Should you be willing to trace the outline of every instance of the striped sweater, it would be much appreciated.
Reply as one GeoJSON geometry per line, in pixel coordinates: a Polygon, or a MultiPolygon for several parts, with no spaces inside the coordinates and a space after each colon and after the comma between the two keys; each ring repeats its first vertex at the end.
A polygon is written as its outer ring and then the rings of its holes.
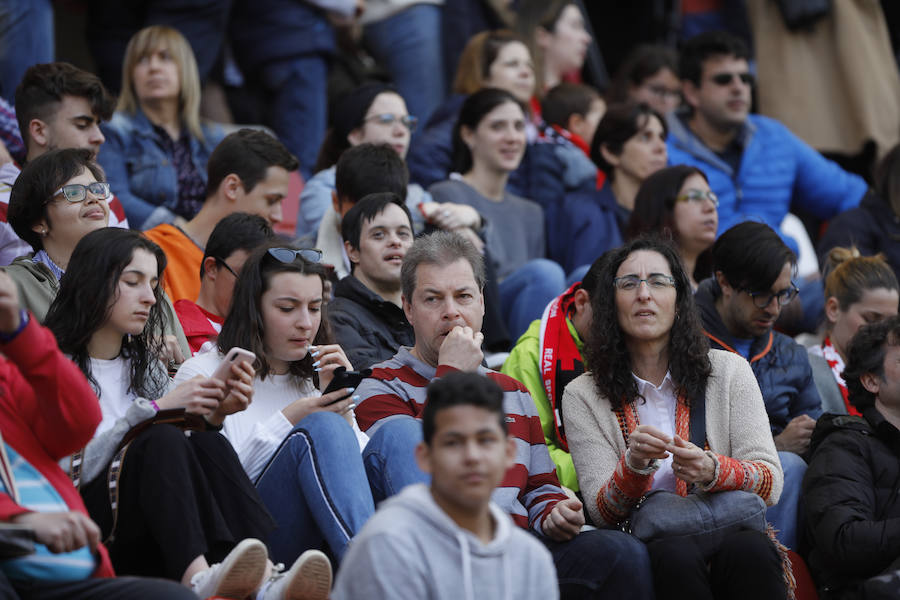
{"type": "MultiPolygon", "coordinates": [[[[543,518],[549,514],[558,501],[566,499],[557,479],[555,468],[545,444],[540,421],[535,405],[526,388],[516,380],[480,366],[479,371],[497,383],[504,392],[504,403],[510,435],[516,440],[516,463],[509,469],[491,499],[510,514],[517,525],[542,533],[543,518]]],[[[420,419],[423,412],[427,386],[431,380],[452,371],[452,367],[441,365],[435,368],[415,358],[406,347],[402,347],[393,358],[374,366],[372,376],[361,383],[356,392],[362,397],[355,413],[360,427],[371,436],[386,419],[399,415],[420,419]]]]}

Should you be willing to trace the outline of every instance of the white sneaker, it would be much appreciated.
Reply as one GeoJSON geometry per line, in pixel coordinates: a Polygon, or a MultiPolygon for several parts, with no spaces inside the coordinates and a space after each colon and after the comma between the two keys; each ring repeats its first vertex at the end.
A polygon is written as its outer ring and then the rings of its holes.
{"type": "Polygon", "coordinates": [[[332,571],[330,562],[326,555],[318,550],[307,550],[300,556],[286,573],[279,573],[273,574],[259,595],[259,600],[327,600],[330,594],[332,579],[332,571]]]}
{"type": "Polygon", "coordinates": [[[194,575],[191,580],[192,589],[199,598],[204,599],[215,596],[237,600],[242,600],[259,589],[266,574],[268,554],[266,546],[260,540],[249,538],[238,543],[221,563],[216,563],[209,568],[194,575]]]}

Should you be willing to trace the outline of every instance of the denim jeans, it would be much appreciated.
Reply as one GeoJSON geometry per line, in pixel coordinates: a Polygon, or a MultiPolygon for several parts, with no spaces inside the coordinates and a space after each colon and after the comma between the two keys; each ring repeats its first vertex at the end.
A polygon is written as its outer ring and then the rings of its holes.
{"type": "Polygon", "coordinates": [[[561,599],[566,600],[627,598],[633,600],[651,600],[654,596],[653,580],[647,548],[642,542],[633,536],[617,530],[595,529],[582,532],[569,541],[557,542],[544,538],[539,538],[551,552],[557,571],[561,599]]]}
{"type": "Polygon", "coordinates": [[[547,259],[534,259],[526,263],[499,283],[501,305],[506,308],[505,318],[509,332],[513,340],[517,340],[525,331],[533,320],[540,318],[546,305],[565,290],[566,277],[562,267],[555,262],[547,259]]]}
{"type": "Polygon", "coordinates": [[[768,508],[766,512],[766,518],[778,531],[777,538],[785,546],[790,549],[797,550],[797,542],[798,514],[802,482],[808,464],[798,454],[779,450],[778,454],[784,474],[784,485],[778,503],[768,508]]]}
{"type": "Polygon", "coordinates": [[[12,104],[14,100],[15,90],[27,69],[36,64],[52,62],[55,56],[53,10],[50,0],[0,0],[0,94],[12,104]]]}
{"type": "Polygon", "coordinates": [[[406,102],[409,113],[419,118],[419,123],[423,126],[445,97],[445,88],[442,68],[443,64],[441,26],[443,7],[429,4],[416,4],[386,19],[367,25],[364,31],[364,41],[375,59],[388,70],[400,93],[406,102]]]}
{"type": "Polygon", "coordinates": [[[423,440],[422,425],[418,420],[410,416],[398,415],[386,419],[374,431],[370,430],[370,439],[363,453],[363,461],[374,500],[378,503],[396,494],[405,486],[415,483],[430,483],[430,476],[422,471],[416,463],[414,453],[416,446],[423,440]]]}
{"type": "Polygon", "coordinates": [[[300,164],[300,171],[305,181],[310,178],[325,131],[327,120],[327,86],[328,70],[326,55],[313,53],[271,63],[264,68],[262,74],[262,83],[266,89],[266,109],[265,124],[273,129],[290,152],[296,156],[300,164]]]}
{"type": "Polygon", "coordinates": [[[343,417],[335,413],[323,411],[310,414],[298,423],[285,439],[256,482],[257,490],[279,527],[267,538],[272,560],[289,565],[304,551],[311,548],[327,548],[338,563],[346,552],[348,543],[375,511],[354,432],[343,417]]]}

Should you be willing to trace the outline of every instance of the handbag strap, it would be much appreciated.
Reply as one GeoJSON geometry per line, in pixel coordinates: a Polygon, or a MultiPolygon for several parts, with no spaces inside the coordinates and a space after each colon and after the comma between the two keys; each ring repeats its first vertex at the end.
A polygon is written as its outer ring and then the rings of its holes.
{"type": "Polygon", "coordinates": [[[698,397],[691,400],[690,409],[690,424],[689,428],[690,442],[702,449],[706,449],[707,445],[706,432],[705,409],[705,387],[698,397]]]}

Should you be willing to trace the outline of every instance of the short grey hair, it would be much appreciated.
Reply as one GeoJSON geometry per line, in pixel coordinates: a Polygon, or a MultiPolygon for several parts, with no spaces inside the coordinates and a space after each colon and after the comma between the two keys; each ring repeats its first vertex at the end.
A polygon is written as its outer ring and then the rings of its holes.
{"type": "Polygon", "coordinates": [[[417,238],[404,257],[401,269],[401,281],[402,293],[407,301],[411,301],[416,285],[416,275],[418,267],[422,264],[445,266],[462,259],[466,260],[470,265],[479,290],[483,289],[485,281],[485,269],[483,257],[471,242],[459,234],[448,231],[438,231],[417,238]]]}

